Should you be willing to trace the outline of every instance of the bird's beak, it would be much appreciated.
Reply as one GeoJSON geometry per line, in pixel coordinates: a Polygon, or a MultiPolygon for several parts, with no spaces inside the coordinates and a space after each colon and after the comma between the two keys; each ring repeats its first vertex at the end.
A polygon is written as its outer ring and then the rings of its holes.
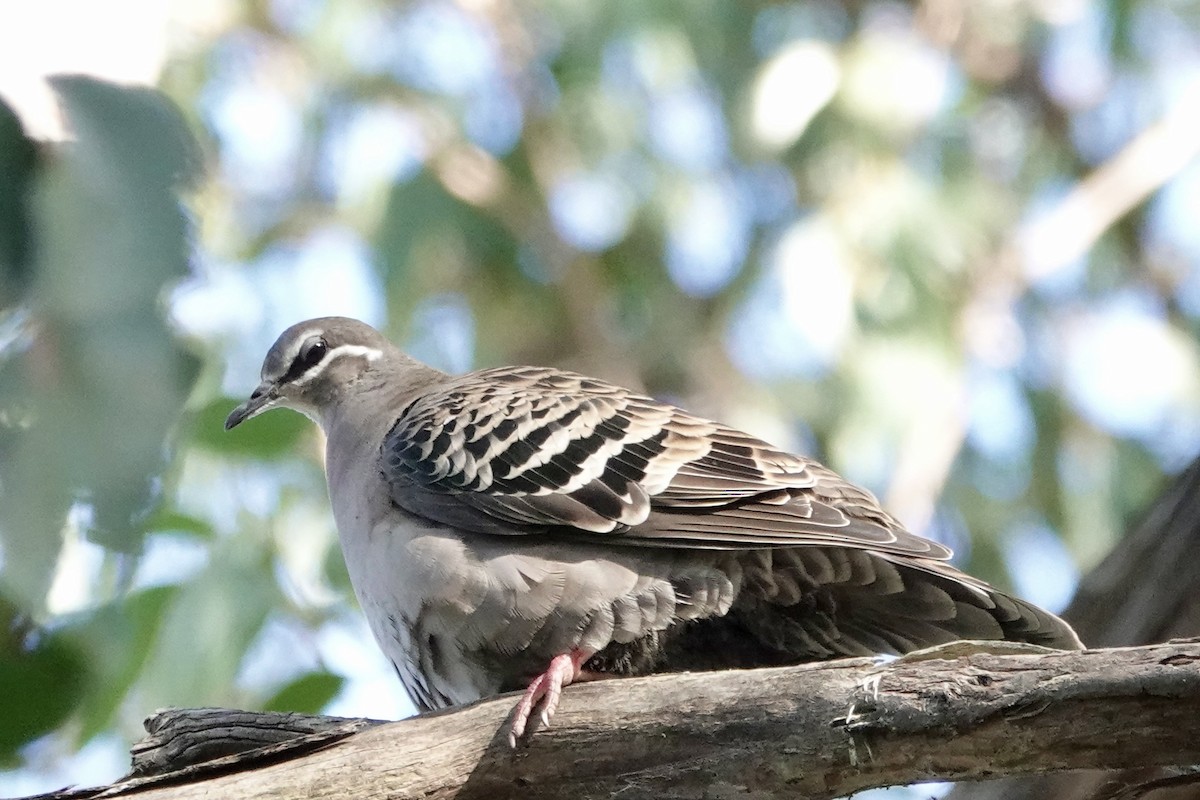
{"type": "Polygon", "coordinates": [[[225,421],[225,431],[230,430],[245,421],[271,408],[278,399],[278,394],[274,385],[264,381],[254,390],[247,401],[234,408],[225,421]]]}

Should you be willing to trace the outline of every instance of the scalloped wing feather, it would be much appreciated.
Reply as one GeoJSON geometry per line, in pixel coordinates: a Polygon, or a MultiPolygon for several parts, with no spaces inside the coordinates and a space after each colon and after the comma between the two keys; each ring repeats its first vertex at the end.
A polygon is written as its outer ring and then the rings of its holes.
{"type": "Polygon", "coordinates": [[[875,498],[814,461],[783,452],[754,437],[605,382],[548,368],[527,367],[486,370],[455,378],[412,402],[399,417],[381,447],[381,465],[395,502],[412,513],[466,530],[495,534],[567,533],[571,529],[594,535],[613,535],[623,544],[679,548],[745,549],[815,545],[869,548],[892,554],[944,560],[950,554],[944,547],[909,533],[879,506],[875,498]]]}

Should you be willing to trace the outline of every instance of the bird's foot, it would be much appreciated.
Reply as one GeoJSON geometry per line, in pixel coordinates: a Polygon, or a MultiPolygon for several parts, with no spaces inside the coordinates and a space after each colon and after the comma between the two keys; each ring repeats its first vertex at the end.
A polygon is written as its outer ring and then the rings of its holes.
{"type": "Polygon", "coordinates": [[[556,656],[551,660],[546,670],[531,681],[514,711],[509,738],[510,746],[515,748],[517,740],[524,734],[531,716],[536,709],[540,709],[540,721],[543,727],[548,725],[556,710],[563,687],[569,685],[580,677],[582,665],[591,656],[590,652],[577,649],[569,653],[556,656]]]}

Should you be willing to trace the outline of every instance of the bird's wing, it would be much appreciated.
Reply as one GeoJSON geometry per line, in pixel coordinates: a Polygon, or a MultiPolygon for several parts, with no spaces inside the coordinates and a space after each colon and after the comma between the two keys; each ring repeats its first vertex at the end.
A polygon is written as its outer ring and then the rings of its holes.
{"type": "Polygon", "coordinates": [[[896,555],[943,559],[950,555],[942,546],[911,534],[879,507],[874,497],[814,461],[783,452],[754,437],[608,383],[553,369],[529,367],[486,370],[456,378],[417,398],[403,410],[382,444],[380,467],[395,502],[411,513],[469,531],[497,534],[564,533],[573,531],[645,546],[738,549],[814,545],[862,547],[896,555]]]}

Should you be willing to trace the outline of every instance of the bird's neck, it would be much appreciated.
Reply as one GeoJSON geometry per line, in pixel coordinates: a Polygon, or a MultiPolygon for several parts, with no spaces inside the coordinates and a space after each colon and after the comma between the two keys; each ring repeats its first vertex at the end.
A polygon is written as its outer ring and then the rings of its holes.
{"type": "Polygon", "coordinates": [[[319,413],[318,422],[326,434],[329,449],[336,448],[341,452],[353,451],[363,456],[373,457],[372,449],[377,450],[401,413],[412,401],[430,388],[448,379],[447,374],[400,354],[394,354],[397,363],[388,363],[364,372],[339,396],[324,404],[319,413]]]}

